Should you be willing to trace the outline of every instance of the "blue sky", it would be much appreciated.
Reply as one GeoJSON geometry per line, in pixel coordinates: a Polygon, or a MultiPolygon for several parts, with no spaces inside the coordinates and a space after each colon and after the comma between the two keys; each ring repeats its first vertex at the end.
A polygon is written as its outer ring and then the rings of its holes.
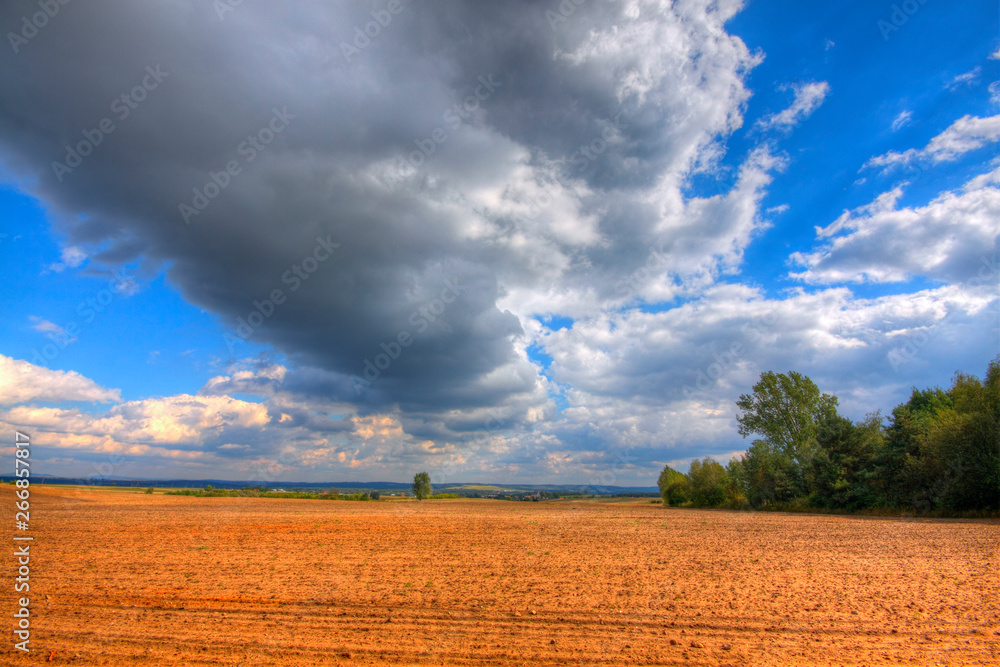
{"type": "MultiPolygon", "coordinates": [[[[379,7],[241,8],[223,17],[198,6],[66,7],[30,40],[8,42],[0,85],[19,94],[0,114],[0,245],[6,325],[0,332],[0,422],[37,433],[50,474],[88,475],[107,458],[119,475],[324,480],[403,480],[425,467],[439,480],[651,484],[660,468],[708,455],[724,460],[747,446],[736,433],[733,402],[765,370],[801,370],[840,398],[843,412],[854,419],[904,401],[911,386],[946,385],[955,370],[981,374],[1000,348],[996,268],[1000,122],[1000,20],[995,2],[911,3],[853,3],[730,2],[715,5],[593,2],[553,25],[541,6],[402,9],[349,61],[342,47],[379,7]],[[60,175],[51,167],[113,108],[108,103],[138,85],[142,99],[71,173],[60,175]],[[191,225],[177,211],[236,157],[240,167],[191,225]],[[245,341],[235,328],[276,290],[285,298],[245,341]],[[422,146],[433,146],[413,175],[387,188],[383,176],[422,146]],[[476,104],[458,128],[444,124],[442,112],[471,99],[476,104]],[[326,256],[300,288],[282,278],[293,268],[326,256]],[[250,135],[274,139],[249,161],[236,148],[250,135]],[[268,119],[284,108],[288,126],[267,136],[268,119]],[[588,144],[601,150],[578,171],[573,159],[588,144]],[[142,83],[149,64],[169,73],[156,85],[142,83]],[[437,36],[432,49],[415,37],[422,30],[437,36]]],[[[30,4],[0,11],[0,24],[16,27],[30,4]]]]}

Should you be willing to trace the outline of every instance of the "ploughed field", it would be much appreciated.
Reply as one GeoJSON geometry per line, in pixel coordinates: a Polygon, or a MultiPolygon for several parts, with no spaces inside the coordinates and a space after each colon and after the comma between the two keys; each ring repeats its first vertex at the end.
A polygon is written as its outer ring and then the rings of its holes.
{"type": "MultiPolygon", "coordinates": [[[[868,518],[667,509],[647,502],[517,502],[466,500],[364,502],[184,497],[32,486],[31,515],[32,653],[26,656],[13,649],[14,563],[10,538],[5,550],[2,664],[153,665],[749,665],[1000,665],[1000,522],[868,518]]],[[[14,526],[12,486],[2,487],[0,520],[14,526]]]]}

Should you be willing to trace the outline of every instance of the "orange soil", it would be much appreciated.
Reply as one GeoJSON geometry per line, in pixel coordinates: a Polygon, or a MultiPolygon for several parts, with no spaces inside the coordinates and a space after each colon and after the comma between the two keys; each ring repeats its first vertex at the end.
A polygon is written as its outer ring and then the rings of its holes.
{"type": "MultiPolygon", "coordinates": [[[[532,503],[473,500],[366,502],[175,497],[34,486],[32,490],[32,652],[27,656],[13,649],[13,542],[5,546],[2,616],[6,621],[0,664],[155,665],[747,665],[1000,664],[1000,522],[864,518],[666,509],[649,503],[563,502],[532,503]]],[[[0,493],[0,521],[13,533],[13,488],[5,485],[0,493]]]]}

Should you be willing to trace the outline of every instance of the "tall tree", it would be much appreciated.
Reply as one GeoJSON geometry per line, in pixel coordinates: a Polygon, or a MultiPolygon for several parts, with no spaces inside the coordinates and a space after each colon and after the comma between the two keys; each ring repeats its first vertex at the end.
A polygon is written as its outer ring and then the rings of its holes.
{"type": "Polygon", "coordinates": [[[821,420],[817,433],[817,450],[806,473],[810,491],[810,501],[813,506],[831,508],[861,509],[875,504],[877,491],[874,484],[875,462],[884,445],[882,416],[877,412],[872,414],[863,422],[855,423],[838,415],[829,416],[821,420]]]}
{"type": "Polygon", "coordinates": [[[876,483],[880,493],[879,503],[888,507],[907,508],[925,512],[936,509],[945,483],[942,462],[937,452],[927,445],[932,427],[939,422],[938,413],[951,411],[954,403],[951,394],[939,388],[920,390],[914,387],[908,402],[894,407],[887,431],[885,446],[877,459],[876,483]]]}
{"type": "Polygon", "coordinates": [[[836,415],[837,398],[819,391],[818,387],[808,377],[793,371],[783,375],[769,371],[762,374],[752,393],[741,395],[736,405],[743,413],[737,417],[739,433],[745,437],[756,434],[763,438],[753,442],[744,460],[744,476],[747,499],[752,505],[757,506],[786,501],[807,494],[805,472],[817,450],[817,434],[819,423],[836,415]]]}
{"type": "Polygon", "coordinates": [[[426,498],[432,496],[432,489],[430,475],[426,472],[420,472],[415,475],[412,486],[412,490],[417,499],[421,501],[426,498]]]}
{"type": "Polygon", "coordinates": [[[1000,508],[1000,357],[989,365],[984,383],[974,376],[957,373],[950,391],[953,401],[953,406],[939,411],[929,428],[926,443],[926,452],[938,460],[944,482],[935,501],[940,508],[952,511],[961,511],[1000,508]]]}
{"type": "Polygon", "coordinates": [[[737,419],[739,426],[739,433],[745,437],[756,434],[783,452],[797,456],[814,444],[819,421],[835,414],[838,402],[836,397],[820,392],[817,386],[807,377],[794,371],[784,375],[769,371],[762,374],[752,393],[742,395],[736,404],[743,413],[737,419]]]}

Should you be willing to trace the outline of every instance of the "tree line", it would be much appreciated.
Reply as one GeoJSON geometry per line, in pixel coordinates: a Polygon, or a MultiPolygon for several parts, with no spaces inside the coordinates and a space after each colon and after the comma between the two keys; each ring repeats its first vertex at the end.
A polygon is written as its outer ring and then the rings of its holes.
{"type": "MultiPolygon", "coordinates": [[[[211,485],[207,485],[202,489],[181,489],[164,491],[164,495],[178,495],[200,497],[255,498],[310,499],[333,500],[347,500],[360,501],[379,500],[381,495],[378,491],[350,493],[340,493],[335,489],[325,492],[280,491],[259,487],[245,487],[241,489],[228,489],[216,488],[211,485]]],[[[144,490],[146,494],[154,494],[154,488],[150,487],[144,490]]]]}
{"type": "Polygon", "coordinates": [[[740,436],[757,436],[744,455],[736,456],[725,466],[710,458],[694,461],[687,475],[665,466],[657,483],[665,505],[704,507],[843,510],[848,511],[881,510],[944,514],[989,512],[1000,510],[1000,355],[989,364],[984,380],[959,372],[948,389],[913,389],[908,401],[895,407],[888,418],[876,411],[857,423],[838,414],[838,397],[821,392],[809,378],[793,371],[786,374],[764,372],[750,394],[743,394],[736,403],[740,413],[737,419],[740,436]]]}

